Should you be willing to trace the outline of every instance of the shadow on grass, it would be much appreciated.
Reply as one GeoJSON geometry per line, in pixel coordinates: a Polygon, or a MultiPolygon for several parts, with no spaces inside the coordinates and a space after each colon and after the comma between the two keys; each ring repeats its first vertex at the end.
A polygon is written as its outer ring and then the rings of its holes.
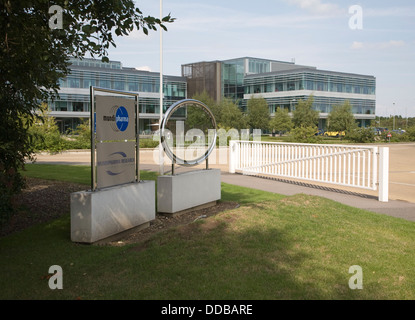
{"type": "MultiPolygon", "coordinates": [[[[365,297],[365,293],[353,291],[348,287],[349,274],[347,265],[325,265],[325,259],[319,255],[319,250],[304,250],[304,239],[293,232],[294,225],[271,217],[268,209],[257,205],[244,207],[195,223],[177,228],[157,236],[146,244],[145,251],[142,244],[131,247],[132,251],[138,246],[138,260],[149,261],[148,265],[141,265],[137,279],[151,279],[159,281],[157,285],[148,282],[142,283],[144,288],[148,286],[149,289],[137,294],[136,298],[165,299],[237,299],[241,300],[314,299],[361,299],[365,297]],[[153,291],[161,282],[163,290],[153,291]]],[[[369,297],[373,292],[366,291],[369,297]]]]}
{"type": "Polygon", "coordinates": [[[2,254],[0,284],[2,288],[1,299],[139,299],[233,300],[359,299],[386,298],[387,290],[374,280],[365,290],[352,290],[348,288],[350,262],[359,256],[360,243],[354,244],[342,235],[326,229],[328,224],[334,224],[338,221],[318,220],[312,217],[317,213],[323,217],[323,209],[334,202],[303,195],[288,197],[262,192],[245,193],[245,188],[223,185],[222,194],[227,201],[231,198],[242,200],[240,208],[159,233],[146,243],[138,243],[123,247],[79,245],[70,241],[70,217],[66,216],[50,223],[37,226],[14,236],[0,239],[0,249],[2,254]],[[64,274],[64,290],[50,290],[47,281],[43,279],[51,265],[62,266],[64,274]]]}
{"type": "Polygon", "coordinates": [[[339,189],[339,188],[323,186],[315,184],[299,181],[285,179],[276,177],[259,175],[252,174],[250,176],[263,179],[276,181],[295,185],[303,187],[311,188],[316,189],[333,192],[347,195],[351,195],[363,198],[369,199],[373,199],[377,200],[379,198],[376,196],[347,190],[339,189]]]}

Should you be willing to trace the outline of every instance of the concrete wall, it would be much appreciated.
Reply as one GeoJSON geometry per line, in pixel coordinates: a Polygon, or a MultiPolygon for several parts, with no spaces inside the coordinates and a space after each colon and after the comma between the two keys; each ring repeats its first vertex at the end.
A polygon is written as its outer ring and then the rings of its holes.
{"type": "Polygon", "coordinates": [[[221,199],[221,175],[219,169],[210,169],[208,170],[197,170],[183,173],[172,176],[159,176],[157,184],[157,211],[164,213],[173,213],[199,206],[211,202],[216,201],[221,199]]]}
{"type": "Polygon", "coordinates": [[[72,242],[92,243],[146,223],[155,219],[155,181],[144,181],[137,183],[133,183],[115,187],[108,188],[93,192],[89,191],[76,192],[71,194],[71,238],[72,242]]]}

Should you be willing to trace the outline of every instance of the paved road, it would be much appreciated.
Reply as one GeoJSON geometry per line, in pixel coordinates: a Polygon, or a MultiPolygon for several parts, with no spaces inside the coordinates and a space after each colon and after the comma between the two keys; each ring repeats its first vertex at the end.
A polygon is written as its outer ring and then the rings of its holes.
{"type": "MultiPolygon", "coordinates": [[[[390,179],[389,186],[389,203],[383,203],[378,201],[376,192],[349,188],[341,190],[327,185],[313,185],[296,181],[292,181],[271,179],[267,179],[237,174],[228,174],[228,164],[219,164],[219,152],[216,153],[216,163],[210,158],[210,167],[222,169],[222,182],[254,188],[286,195],[291,195],[299,193],[322,196],[352,206],[413,221],[415,220],[415,143],[409,143],[407,144],[390,144],[390,168],[389,175],[390,179]]],[[[41,154],[37,155],[37,163],[83,164],[90,165],[90,152],[86,151],[80,152],[66,152],[55,155],[41,154]]],[[[157,152],[154,154],[152,150],[140,150],[140,169],[145,170],[158,171],[159,167],[156,163],[158,156],[157,152]]],[[[171,170],[171,165],[166,156],[165,161],[165,171],[171,170]]],[[[176,173],[181,173],[184,169],[180,167],[176,167],[176,173]]],[[[223,157],[221,157],[221,162],[225,162],[223,157]]]]}

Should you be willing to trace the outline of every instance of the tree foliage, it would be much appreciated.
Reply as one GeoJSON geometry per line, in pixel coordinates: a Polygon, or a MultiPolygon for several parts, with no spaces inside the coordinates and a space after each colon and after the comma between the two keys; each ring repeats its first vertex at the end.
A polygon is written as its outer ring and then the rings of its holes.
{"type": "Polygon", "coordinates": [[[347,131],[346,136],[347,139],[353,142],[358,143],[370,143],[375,142],[375,134],[373,128],[369,127],[365,128],[363,127],[359,127],[361,128],[355,128],[351,130],[347,131]]]}
{"type": "Polygon", "coordinates": [[[276,132],[280,133],[286,131],[290,131],[293,126],[292,120],[289,114],[288,110],[287,110],[283,108],[277,108],[274,117],[271,119],[270,124],[270,128],[276,132]]]}
{"type": "Polygon", "coordinates": [[[219,123],[221,119],[220,118],[220,108],[219,106],[214,99],[210,96],[206,90],[205,90],[201,93],[197,93],[191,98],[199,101],[203,103],[207,106],[209,107],[213,114],[217,123],[219,123]]]}
{"type": "Polygon", "coordinates": [[[238,130],[247,128],[247,120],[245,116],[240,109],[232,100],[224,98],[219,106],[220,114],[220,126],[224,128],[230,129],[234,128],[238,130]]]}
{"type": "Polygon", "coordinates": [[[26,158],[33,159],[33,147],[30,142],[29,127],[33,124],[35,111],[39,108],[41,102],[55,98],[59,89],[59,79],[67,75],[69,71],[69,57],[82,57],[88,53],[95,57],[99,57],[104,61],[108,61],[107,54],[110,46],[115,46],[115,36],[126,35],[136,29],[148,34],[149,30],[155,30],[159,27],[166,29],[165,24],[175,20],[169,15],[161,19],[144,15],[135,5],[133,0],[104,0],[100,1],[80,0],[56,0],[52,3],[48,0],[0,0],[0,113],[0,193],[10,194],[9,198],[3,200],[10,204],[12,195],[22,188],[22,179],[18,170],[23,167],[26,158]],[[52,4],[60,6],[63,10],[62,20],[63,24],[62,29],[51,29],[48,22],[52,17],[48,10],[52,4]]]}
{"type": "Polygon", "coordinates": [[[268,130],[269,128],[270,116],[268,104],[264,98],[257,98],[251,97],[248,101],[247,105],[247,109],[248,123],[251,129],[255,129],[268,130]]]}
{"type": "Polygon", "coordinates": [[[29,129],[28,132],[30,136],[31,146],[34,151],[47,151],[55,153],[61,151],[65,149],[65,142],[60,133],[54,117],[51,116],[46,103],[43,103],[37,112],[35,120],[32,125],[29,129]]]}
{"type": "Polygon", "coordinates": [[[290,132],[292,138],[294,142],[309,143],[316,143],[321,141],[321,137],[320,136],[316,136],[316,130],[315,126],[310,126],[306,127],[304,126],[300,126],[295,128],[290,132]]]}
{"type": "Polygon", "coordinates": [[[316,127],[318,124],[319,116],[319,112],[313,109],[314,96],[313,98],[312,94],[306,101],[300,99],[294,110],[292,113],[293,115],[293,121],[294,127],[316,127]]]}
{"type": "Polygon", "coordinates": [[[207,113],[203,110],[197,105],[187,105],[186,107],[186,111],[185,130],[186,132],[191,129],[198,129],[202,130],[207,136],[209,128],[210,129],[214,129],[210,118],[207,113]]]}
{"type": "Polygon", "coordinates": [[[340,131],[349,132],[352,130],[357,128],[357,124],[352,111],[352,107],[349,101],[345,101],[342,105],[335,105],[330,113],[328,117],[328,127],[329,131],[340,131]]]}

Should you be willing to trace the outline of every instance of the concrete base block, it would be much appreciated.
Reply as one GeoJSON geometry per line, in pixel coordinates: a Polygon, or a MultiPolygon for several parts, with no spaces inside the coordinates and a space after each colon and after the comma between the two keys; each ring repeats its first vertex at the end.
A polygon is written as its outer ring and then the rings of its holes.
{"type": "Polygon", "coordinates": [[[161,213],[174,213],[216,201],[221,199],[221,174],[219,169],[211,169],[207,170],[197,170],[183,173],[171,176],[172,175],[159,176],[157,184],[157,211],[161,213]]]}
{"type": "Polygon", "coordinates": [[[141,182],[108,188],[94,192],[90,191],[82,191],[71,194],[71,240],[74,242],[89,243],[93,243],[130,229],[147,223],[155,219],[155,181],[142,181],[141,182]]]}

